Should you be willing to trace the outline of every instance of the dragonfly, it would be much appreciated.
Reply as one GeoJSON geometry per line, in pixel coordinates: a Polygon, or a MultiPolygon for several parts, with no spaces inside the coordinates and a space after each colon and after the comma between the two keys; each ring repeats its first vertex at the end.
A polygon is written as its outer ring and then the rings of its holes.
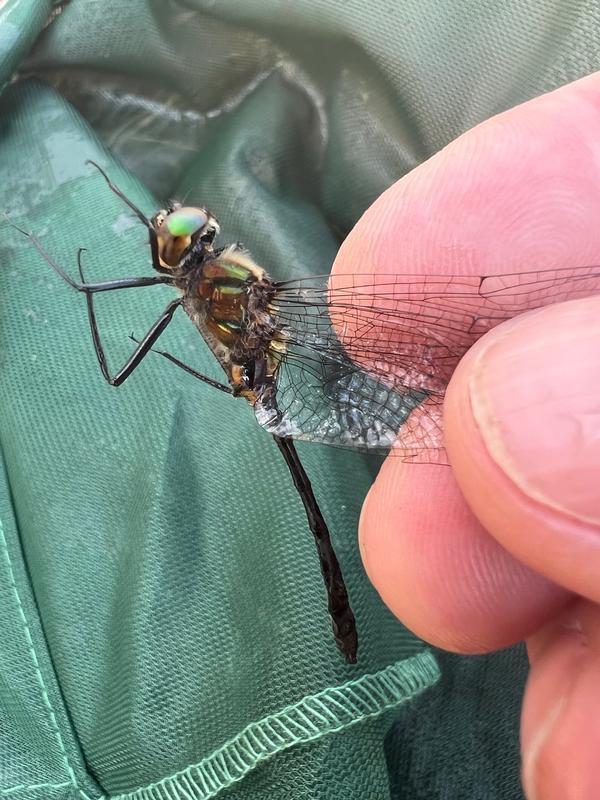
{"type": "Polygon", "coordinates": [[[447,464],[441,425],[444,393],[458,361],[481,336],[495,326],[527,310],[600,293],[600,265],[530,270],[500,275],[328,275],[276,282],[239,244],[215,247],[220,224],[208,209],[173,202],[150,218],[131,202],[97,163],[89,161],[109,187],[148,230],[153,275],[98,282],[86,282],[82,265],[83,247],[76,254],[80,281],[73,278],[52,258],[35,235],[10,223],[28,238],[59,278],[85,296],[93,344],[102,375],[111,386],[121,386],[151,350],[216,390],[244,399],[250,405],[260,426],[270,433],[286,461],[316,543],[334,638],[349,664],[357,661],[358,635],[346,585],[325,520],[293,442],[303,440],[399,457],[408,462],[447,464]],[[117,372],[110,372],[95,316],[95,293],[167,284],[175,289],[175,296],[141,339],[131,336],[137,347],[117,372]],[[181,306],[224,371],[227,383],[214,380],[155,345],[181,306]]]}

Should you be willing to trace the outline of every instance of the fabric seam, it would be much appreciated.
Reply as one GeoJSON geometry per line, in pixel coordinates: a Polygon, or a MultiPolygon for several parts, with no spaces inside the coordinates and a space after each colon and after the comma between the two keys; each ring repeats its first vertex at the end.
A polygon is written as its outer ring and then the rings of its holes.
{"type": "Polygon", "coordinates": [[[339,686],[323,690],[245,727],[242,731],[201,761],[149,785],[102,800],[208,800],[242,779],[260,763],[295,745],[315,741],[376,716],[411,699],[437,682],[441,673],[434,655],[428,649],[414,656],[395,663],[376,673],[364,675],[339,686]]]}
{"type": "Polygon", "coordinates": [[[21,792],[42,789],[57,789],[69,787],[73,787],[70,781],[60,783],[51,783],[51,782],[35,784],[22,784],[11,786],[13,787],[0,788],[0,798],[12,794],[16,794],[21,792]]]}
{"type": "MultiPolygon", "coordinates": [[[[35,648],[30,628],[21,600],[16,582],[15,575],[2,522],[0,518],[0,543],[8,570],[9,583],[16,605],[26,643],[39,687],[41,691],[43,704],[46,710],[50,727],[53,732],[61,754],[66,773],[69,779],[68,785],[80,791],[81,795],[85,796],[78,786],[75,774],[70,764],[55,714],[44,680],[35,648]]],[[[5,794],[11,789],[0,791],[5,794]]]]}

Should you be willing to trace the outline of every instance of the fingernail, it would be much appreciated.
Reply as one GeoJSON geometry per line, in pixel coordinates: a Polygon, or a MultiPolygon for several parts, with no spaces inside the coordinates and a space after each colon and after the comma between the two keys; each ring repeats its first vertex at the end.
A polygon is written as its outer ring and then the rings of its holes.
{"type": "Polygon", "coordinates": [[[481,341],[470,372],[468,388],[473,416],[485,446],[492,459],[524,493],[540,503],[585,522],[600,523],[599,481],[600,455],[600,304],[597,297],[548,307],[516,319],[494,331],[481,341]]]}

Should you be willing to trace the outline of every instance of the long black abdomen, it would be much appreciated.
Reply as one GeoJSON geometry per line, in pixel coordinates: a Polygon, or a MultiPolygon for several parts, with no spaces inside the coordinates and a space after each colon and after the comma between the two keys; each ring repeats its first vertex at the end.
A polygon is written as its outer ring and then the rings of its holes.
{"type": "Polygon", "coordinates": [[[292,440],[273,435],[275,440],[291,472],[295,486],[303,502],[310,528],[315,539],[328,598],[328,605],[334,636],[337,644],[349,663],[356,663],[357,659],[358,639],[355,618],[350,606],[349,598],[339,563],[335,554],[328,529],[315,497],[308,477],[299,459],[292,440]]]}

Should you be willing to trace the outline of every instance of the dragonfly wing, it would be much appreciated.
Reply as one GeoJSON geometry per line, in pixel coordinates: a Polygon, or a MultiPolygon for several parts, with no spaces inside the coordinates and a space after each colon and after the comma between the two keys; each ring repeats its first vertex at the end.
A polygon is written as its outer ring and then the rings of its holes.
{"type": "Polygon", "coordinates": [[[557,268],[491,276],[384,276],[362,275],[325,277],[278,284],[274,305],[287,340],[287,353],[277,375],[276,414],[256,405],[258,421],[277,435],[378,452],[392,448],[394,454],[412,461],[443,461],[441,411],[445,389],[461,357],[489,329],[525,311],[558,302],[600,293],[600,267],[594,265],[567,269],[557,268]]]}
{"type": "Polygon", "coordinates": [[[255,407],[255,412],[260,423],[271,432],[279,436],[320,442],[335,446],[354,448],[367,451],[384,452],[394,445],[401,425],[411,412],[425,397],[424,393],[400,394],[382,383],[348,358],[339,342],[330,339],[329,356],[321,352],[317,355],[309,346],[290,342],[288,353],[277,373],[276,396],[276,409],[267,410],[258,402],[255,407]],[[334,357],[331,353],[334,344],[338,352],[334,357]]]}

